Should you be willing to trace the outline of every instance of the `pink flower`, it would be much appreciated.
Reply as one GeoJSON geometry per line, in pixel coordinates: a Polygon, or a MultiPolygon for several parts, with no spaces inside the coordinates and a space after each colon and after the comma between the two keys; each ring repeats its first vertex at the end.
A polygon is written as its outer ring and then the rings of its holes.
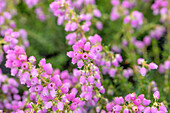
{"type": "Polygon", "coordinates": [[[91,93],[87,93],[86,95],[85,93],[85,99],[86,101],[91,100],[92,96],[92,94],[91,93]]]}
{"type": "Polygon", "coordinates": [[[97,22],[96,24],[96,28],[99,30],[102,30],[103,28],[103,24],[101,22],[97,22]]]}
{"type": "Polygon", "coordinates": [[[69,90],[68,86],[64,85],[61,89],[62,93],[66,94],[69,90]]]}
{"type": "Polygon", "coordinates": [[[101,12],[97,9],[93,10],[93,12],[94,16],[99,17],[101,17],[101,12]]]}
{"type": "Polygon", "coordinates": [[[130,96],[130,100],[134,101],[136,98],[136,94],[134,93],[133,92],[130,96]]]}
{"type": "Polygon", "coordinates": [[[127,109],[124,109],[123,113],[129,113],[129,109],[125,108],[127,109]]]}
{"type": "Polygon", "coordinates": [[[130,22],[130,16],[126,16],[124,19],[124,24],[126,24],[130,22]]]}
{"type": "Polygon", "coordinates": [[[93,76],[89,76],[88,79],[89,83],[92,84],[94,83],[94,77],[93,76]]]}
{"type": "Polygon", "coordinates": [[[154,99],[159,99],[160,98],[160,94],[159,91],[156,91],[156,93],[155,91],[153,95],[154,99]]]}
{"type": "Polygon", "coordinates": [[[116,104],[123,104],[124,103],[124,99],[121,97],[115,97],[114,102],[116,104]]]}
{"type": "Polygon", "coordinates": [[[70,105],[70,109],[73,111],[77,109],[77,103],[73,103],[70,105]]]}
{"type": "Polygon", "coordinates": [[[73,93],[69,93],[71,94],[67,94],[67,98],[70,102],[71,101],[75,98],[75,94],[73,93]]]}
{"type": "Polygon", "coordinates": [[[51,64],[49,63],[48,63],[44,65],[43,68],[46,72],[46,73],[50,75],[51,74],[53,73],[53,69],[51,64]]]}
{"type": "Polygon", "coordinates": [[[141,100],[142,102],[144,98],[144,94],[142,94],[137,97],[137,98],[141,100]]]}
{"type": "Polygon", "coordinates": [[[84,44],[84,49],[85,51],[89,51],[91,46],[90,43],[91,42],[86,42],[85,46],[84,44]]]}
{"type": "Polygon", "coordinates": [[[55,84],[53,83],[49,83],[48,85],[48,89],[52,90],[53,89],[55,88],[55,84]]]}
{"type": "Polygon", "coordinates": [[[110,77],[114,77],[116,72],[117,71],[113,68],[109,70],[109,73],[110,77]]]}
{"type": "Polygon", "coordinates": [[[46,105],[44,106],[47,110],[48,109],[52,107],[52,102],[51,101],[44,104],[46,105]]]}
{"type": "Polygon", "coordinates": [[[163,105],[159,106],[159,110],[164,112],[168,112],[166,107],[165,107],[163,103],[161,104],[163,105]]]}
{"type": "Polygon", "coordinates": [[[83,53],[82,55],[82,59],[85,60],[89,59],[88,58],[88,54],[87,53],[83,53]]]}
{"type": "Polygon", "coordinates": [[[78,68],[82,68],[82,67],[84,64],[85,63],[81,60],[77,62],[77,64],[78,68]]]}
{"type": "Polygon", "coordinates": [[[100,74],[99,73],[95,73],[95,75],[94,75],[96,79],[100,79],[100,74]]]}
{"type": "Polygon", "coordinates": [[[112,103],[107,103],[106,108],[107,111],[111,111],[114,105],[113,101],[112,103]]]}
{"type": "Polygon", "coordinates": [[[143,101],[143,105],[147,106],[152,102],[150,100],[144,99],[143,101]]]}
{"type": "Polygon", "coordinates": [[[132,110],[135,112],[139,111],[138,110],[138,107],[136,106],[132,106],[132,110]]]}
{"type": "Polygon", "coordinates": [[[14,76],[17,74],[18,70],[18,68],[11,68],[11,75],[14,76]]]}
{"type": "Polygon", "coordinates": [[[12,63],[13,67],[20,67],[21,66],[21,62],[18,60],[14,60],[12,63]]]}
{"type": "Polygon", "coordinates": [[[159,67],[154,63],[150,63],[149,65],[149,69],[157,69],[159,67]]]}
{"type": "Polygon", "coordinates": [[[22,63],[21,68],[21,69],[26,70],[28,69],[28,65],[25,61],[25,63],[22,63]]]}
{"type": "Polygon", "coordinates": [[[147,72],[147,69],[143,67],[141,69],[140,67],[140,72],[142,76],[145,76],[147,72]]]}
{"type": "Polygon", "coordinates": [[[134,103],[135,105],[139,105],[141,102],[141,100],[137,98],[138,99],[135,99],[134,103]]]}
{"type": "Polygon", "coordinates": [[[150,107],[146,107],[144,110],[144,113],[150,113],[151,112],[151,108],[150,107]]]}
{"type": "Polygon", "coordinates": [[[141,64],[145,61],[144,60],[143,58],[139,58],[137,61],[137,64],[141,64]]]}
{"type": "Polygon", "coordinates": [[[117,112],[121,111],[121,106],[120,105],[116,105],[113,107],[113,111],[117,112]]]}
{"type": "Polygon", "coordinates": [[[41,85],[37,85],[36,87],[35,85],[35,91],[38,92],[42,91],[43,87],[41,85]]]}
{"type": "Polygon", "coordinates": [[[152,107],[151,109],[151,113],[157,113],[157,111],[158,111],[156,107],[152,107]]]}
{"type": "Polygon", "coordinates": [[[105,89],[102,85],[100,88],[100,93],[104,94],[105,93],[105,89]]]}
{"type": "Polygon", "coordinates": [[[82,76],[80,78],[80,84],[84,84],[86,81],[86,77],[82,76]]]}
{"type": "Polygon", "coordinates": [[[38,84],[38,78],[35,77],[31,79],[31,85],[36,86],[34,85],[38,84]]]}

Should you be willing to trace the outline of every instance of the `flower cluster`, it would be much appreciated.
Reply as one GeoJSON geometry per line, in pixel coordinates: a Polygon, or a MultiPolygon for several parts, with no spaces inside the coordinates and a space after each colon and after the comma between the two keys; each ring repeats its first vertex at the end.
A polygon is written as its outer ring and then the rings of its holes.
{"type": "Polygon", "coordinates": [[[12,18],[15,14],[14,12],[13,14],[11,10],[7,10],[6,6],[7,8],[7,5],[6,0],[0,0],[0,36],[4,36],[4,33],[6,29],[11,28],[16,28],[16,24],[15,21],[12,20],[12,18]]]}
{"type": "Polygon", "coordinates": [[[10,110],[15,111],[19,109],[23,109],[25,107],[26,101],[25,101],[28,95],[28,92],[25,91],[23,94],[23,96],[21,96],[19,95],[19,91],[18,89],[19,85],[17,81],[13,78],[9,78],[7,75],[3,75],[0,69],[0,88],[2,91],[1,97],[4,97],[0,99],[3,99],[1,100],[0,101],[0,109],[3,110],[1,109],[6,109],[10,110]]]}
{"type": "Polygon", "coordinates": [[[4,39],[0,40],[0,45],[1,43],[0,50],[1,48],[0,53],[0,62],[2,62],[3,58],[3,51],[6,52],[10,49],[14,48],[17,45],[23,46],[23,48],[27,48],[29,46],[29,42],[27,38],[27,32],[23,29],[19,29],[18,32],[16,32],[12,29],[16,29],[16,26],[15,21],[12,20],[12,16],[13,17],[15,13],[11,13],[13,12],[9,10],[9,11],[5,9],[6,5],[6,1],[2,1],[4,0],[0,1],[0,5],[2,5],[4,7],[2,11],[1,13],[0,11],[0,36],[4,37],[2,38],[4,39]],[[4,44],[6,45],[3,45],[4,44]]]}
{"type": "Polygon", "coordinates": [[[46,20],[46,16],[45,16],[44,12],[43,12],[41,7],[39,7],[35,9],[35,13],[36,13],[38,19],[44,22],[46,20]]]}
{"type": "Polygon", "coordinates": [[[71,87],[72,83],[72,81],[70,85],[67,78],[69,78],[68,72],[62,72],[61,75],[57,75],[59,74],[58,70],[53,73],[53,69],[51,64],[50,63],[46,63],[45,59],[40,60],[39,64],[39,68],[36,68],[35,63],[36,59],[32,56],[27,59],[27,55],[22,47],[16,46],[13,50],[9,50],[8,49],[6,59],[7,57],[6,66],[6,67],[11,68],[11,75],[15,76],[16,74],[20,79],[20,83],[22,84],[26,84],[29,89],[30,95],[30,99],[34,102],[35,100],[35,103],[29,103],[28,107],[32,110],[41,111],[46,111],[49,109],[53,109],[53,111],[62,111],[67,109],[68,111],[71,110],[75,110],[80,102],[81,102],[79,98],[75,98],[76,93],[76,89],[72,90],[69,94],[69,88],[71,87]],[[64,105],[65,106],[67,107],[65,109],[64,105]],[[71,104],[70,106],[67,104],[71,104]],[[43,105],[44,107],[41,106],[43,105]]]}
{"type": "Polygon", "coordinates": [[[114,57],[113,52],[108,52],[107,54],[103,52],[102,52],[98,54],[96,60],[95,58],[95,62],[97,65],[102,67],[102,72],[105,76],[105,74],[109,74],[111,76],[109,77],[114,77],[116,73],[117,69],[118,65],[119,67],[119,62],[120,64],[123,60],[121,55],[119,54],[115,54],[115,55],[114,57]]]}
{"type": "Polygon", "coordinates": [[[37,17],[37,19],[38,19],[43,22],[46,20],[46,16],[43,11],[41,7],[39,5],[40,1],[41,2],[43,1],[35,0],[23,0],[26,4],[28,7],[29,8],[31,8],[36,7],[34,11],[37,17]]]}
{"type": "MultiPolygon", "coordinates": [[[[137,48],[138,48],[139,51],[145,48],[146,47],[150,46],[153,39],[160,40],[163,35],[164,37],[164,35],[166,31],[165,27],[161,26],[156,26],[155,29],[151,30],[148,35],[144,36],[143,39],[144,40],[137,40],[136,37],[132,37],[131,43],[137,48]]],[[[128,46],[129,43],[128,42],[125,38],[123,41],[122,39],[122,43],[125,47],[128,46]]]]}
{"type": "Polygon", "coordinates": [[[127,0],[123,0],[122,2],[122,4],[120,0],[111,0],[111,3],[113,6],[110,16],[110,18],[113,22],[114,21],[120,18],[125,15],[128,15],[129,13],[129,8],[130,10],[133,6],[134,8],[135,2],[133,1],[127,0]]]}
{"type": "Polygon", "coordinates": [[[143,66],[138,68],[140,68],[140,74],[143,76],[145,76],[147,72],[149,70],[157,69],[159,67],[154,63],[152,62],[148,64],[146,62],[143,58],[139,58],[137,61],[138,66],[139,65],[141,65],[143,66]],[[148,70],[147,70],[147,69],[148,69],[148,70]]]}
{"type": "Polygon", "coordinates": [[[133,70],[130,68],[126,68],[128,69],[124,69],[123,72],[123,76],[126,78],[128,78],[133,75],[133,70]]]}
{"type": "Polygon", "coordinates": [[[14,31],[12,30],[14,29],[7,29],[5,32],[4,40],[6,43],[3,47],[3,48],[6,53],[9,49],[13,49],[16,45],[18,45],[20,44],[18,44],[20,39],[20,43],[22,44],[24,44],[20,46],[24,46],[22,47],[24,48],[29,46],[29,43],[27,39],[27,33],[24,29],[20,29],[18,32],[14,31]]]}
{"type": "Polygon", "coordinates": [[[80,1],[82,0],[75,0],[72,2],[72,6],[75,8],[81,13],[80,16],[84,16],[85,18],[85,15],[88,20],[89,21],[93,21],[93,23],[97,24],[96,25],[96,27],[98,30],[102,30],[103,28],[103,26],[102,21],[101,23],[98,19],[99,18],[101,17],[101,13],[97,8],[95,2],[95,0],[89,0],[91,1],[87,0],[82,1],[84,0],[80,1]],[[93,19],[97,19],[97,21],[98,22],[94,21],[93,20],[93,19]],[[80,11],[84,10],[83,11],[83,12],[80,11]]]}
{"type": "Polygon", "coordinates": [[[113,102],[107,103],[106,108],[106,111],[105,110],[102,110],[102,113],[106,113],[107,110],[108,113],[114,112],[118,113],[120,112],[125,113],[136,112],[143,113],[141,112],[146,113],[163,113],[168,112],[166,108],[163,103],[158,103],[156,100],[158,100],[160,97],[160,95],[158,91],[156,91],[153,95],[154,99],[155,99],[155,101],[152,106],[152,107],[149,106],[151,102],[151,100],[145,99],[144,94],[142,94],[138,96],[134,93],[126,95],[125,98],[121,97],[115,97],[113,102]]]}
{"type": "Polygon", "coordinates": [[[152,10],[153,10],[155,15],[160,14],[158,13],[162,14],[165,14],[167,11],[168,1],[166,0],[157,0],[153,3],[155,4],[152,4],[152,10]]]}
{"type": "Polygon", "coordinates": [[[126,24],[130,23],[133,28],[137,28],[141,26],[143,23],[143,18],[144,18],[142,13],[138,11],[133,11],[131,14],[131,15],[126,16],[124,19],[124,24],[126,24]]]}
{"type": "Polygon", "coordinates": [[[151,7],[153,11],[153,14],[156,15],[160,14],[162,17],[162,21],[164,21],[166,17],[167,14],[168,16],[167,12],[168,14],[168,0],[155,0],[151,7]]]}
{"type": "Polygon", "coordinates": [[[77,63],[78,68],[83,68],[81,67],[85,64],[83,63],[87,63],[84,61],[87,61],[91,59],[92,61],[92,59],[96,59],[96,54],[100,52],[102,50],[102,46],[100,45],[101,41],[101,37],[100,36],[96,34],[97,35],[91,36],[87,39],[90,41],[86,41],[85,37],[84,39],[83,37],[82,39],[77,42],[79,43],[74,44],[73,47],[73,51],[69,51],[67,54],[67,57],[68,55],[71,59],[72,57],[72,62],[73,64],[77,63]]]}
{"type": "Polygon", "coordinates": [[[80,75],[81,75],[79,80],[81,81],[79,82],[81,85],[81,91],[82,91],[80,95],[80,97],[87,101],[88,103],[88,105],[93,106],[97,105],[94,103],[97,103],[100,97],[99,95],[102,94],[106,93],[105,92],[105,88],[102,86],[101,81],[100,72],[98,67],[91,63],[92,64],[88,64],[91,65],[87,67],[89,67],[89,69],[83,70],[78,70],[80,75]]]}
{"type": "Polygon", "coordinates": [[[1,32],[0,33],[3,37],[4,35],[4,33],[6,29],[11,28],[15,28],[16,26],[15,22],[12,20],[12,15],[8,12],[4,12],[6,11],[0,13],[0,26],[1,32]]]}
{"type": "Polygon", "coordinates": [[[165,34],[166,30],[164,26],[155,26],[157,27],[153,30],[151,30],[149,34],[151,38],[154,38],[158,40],[165,34]]]}
{"type": "MultiPolygon", "coordinates": [[[[95,59],[97,54],[102,51],[102,47],[101,44],[102,38],[97,34],[96,34],[93,36],[86,37],[85,34],[87,32],[90,30],[91,23],[90,21],[91,19],[86,15],[81,14],[80,16],[75,14],[73,11],[73,7],[70,5],[72,4],[71,1],[67,0],[68,1],[60,1],[56,2],[56,1],[50,4],[51,11],[52,11],[54,15],[58,17],[58,21],[59,20],[61,16],[67,15],[67,18],[64,19],[68,21],[65,26],[65,31],[69,31],[73,33],[69,33],[66,37],[67,40],[69,45],[73,45],[72,47],[73,51],[69,51],[67,54],[71,59],[72,57],[72,63],[75,64],[77,63],[78,68],[86,67],[86,66],[83,65],[87,65],[88,68],[89,63],[95,59]],[[84,22],[83,23],[81,26],[80,22],[84,22]]],[[[101,16],[100,11],[96,10],[94,10],[94,15],[98,17],[100,17],[101,16]]]]}

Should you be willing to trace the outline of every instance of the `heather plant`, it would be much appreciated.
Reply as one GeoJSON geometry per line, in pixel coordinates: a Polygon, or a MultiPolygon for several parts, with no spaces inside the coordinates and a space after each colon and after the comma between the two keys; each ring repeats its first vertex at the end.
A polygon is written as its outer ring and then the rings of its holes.
{"type": "Polygon", "coordinates": [[[34,113],[134,113],[164,113],[169,112],[170,106],[170,100],[169,96],[170,92],[170,21],[170,6],[168,0],[109,0],[56,0],[52,1],[42,0],[0,0],[0,69],[0,112],[11,113],[25,113],[29,112],[34,113]]]}

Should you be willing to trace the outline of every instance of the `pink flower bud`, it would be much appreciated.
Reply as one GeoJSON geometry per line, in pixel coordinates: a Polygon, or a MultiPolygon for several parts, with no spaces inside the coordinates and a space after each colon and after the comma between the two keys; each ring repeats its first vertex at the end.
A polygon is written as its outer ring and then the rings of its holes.
{"type": "Polygon", "coordinates": [[[130,100],[134,101],[136,98],[136,94],[134,93],[132,93],[130,97],[130,100]]]}
{"type": "Polygon", "coordinates": [[[144,99],[143,101],[143,105],[147,106],[152,102],[150,100],[144,99]]]}

